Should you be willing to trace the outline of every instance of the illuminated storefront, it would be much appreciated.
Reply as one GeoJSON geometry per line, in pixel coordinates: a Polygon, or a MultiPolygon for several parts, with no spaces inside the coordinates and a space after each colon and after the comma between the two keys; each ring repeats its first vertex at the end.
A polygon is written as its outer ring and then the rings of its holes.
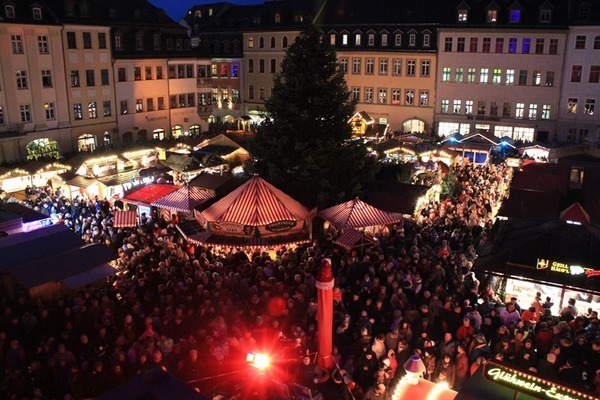
{"type": "Polygon", "coordinates": [[[563,214],[563,218],[516,219],[512,220],[498,221],[494,229],[494,241],[482,251],[474,266],[476,273],[482,275],[491,274],[497,278],[496,291],[503,296],[503,300],[507,300],[514,296],[518,298],[520,304],[526,307],[534,301],[536,293],[541,292],[543,301],[549,296],[554,304],[551,310],[553,315],[558,315],[569,299],[575,299],[578,313],[586,313],[590,309],[600,312],[600,232],[597,225],[575,221],[563,214]]]}

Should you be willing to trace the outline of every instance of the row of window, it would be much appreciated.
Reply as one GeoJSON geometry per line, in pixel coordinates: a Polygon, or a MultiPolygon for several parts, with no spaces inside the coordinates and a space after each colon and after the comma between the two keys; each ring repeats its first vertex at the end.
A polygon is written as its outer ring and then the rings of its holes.
{"type": "MultiPolygon", "coordinates": [[[[17,89],[29,89],[28,75],[27,70],[15,70],[16,83],[17,89]]],[[[42,69],[41,74],[42,88],[53,88],[53,80],[52,71],[49,69],[42,69]]]]}
{"type": "MultiPolygon", "coordinates": [[[[25,52],[23,37],[21,34],[11,34],[11,46],[13,54],[24,54],[25,52]]],[[[39,54],[49,54],[50,52],[49,40],[47,35],[37,35],[38,49],[39,54]]]]}
{"type": "MultiPolygon", "coordinates": [[[[508,9],[508,22],[512,24],[521,23],[522,11],[516,3],[515,8],[508,9]]],[[[547,24],[551,22],[552,18],[552,9],[548,7],[539,8],[538,21],[540,23],[547,24]]],[[[500,10],[491,6],[487,9],[486,16],[486,22],[492,24],[498,23],[498,21],[500,10]]],[[[457,22],[461,23],[465,23],[469,22],[469,9],[459,9],[457,13],[457,22]]]]}
{"type": "MultiPolygon", "coordinates": [[[[431,31],[426,30],[419,34],[416,30],[412,30],[407,33],[408,39],[407,47],[413,47],[417,46],[417,36],[420,34],[422,46],[426,48],[431,46],[431,31]]],[[[390,37],[393,38],[393,47],[402,47],[403,36],[403,32],[395,32],[391,35],[387,32],[382,32],[377,36],[379,40],[378,46],[385,47],[390,45],[389,41],[390,37]]],[[[353,34],[355,48],[363,46],[363,33],[359,32],[353,34]]],[[[366,34],[366,45],[372,47],[376,45],[376,34],[371,32],[366,34]]],[[[349,33],[341,33],[341,46],[348,46],[350,37],[349,33]]],[[[334,47],[337,43],[337,33],[330,33],[329,37],[330,43],[334,47]]]]}
{"type": "Polygon", "coordinates": [[[547,120],[551,118],[551,104],[543,104],[540,109],[537,104],[529,104],[527,111],[524,103],[516,103],[513,115],[513,105],[509,102],[503,102],[501,111],[499,108],[500,104],[494,101],[489,103],[489,114],[486,100],[480,100],[476,103],[472,100],[468,100],[464,101],[455,99],[451,103],[449,99],[442,99],[440,112],[443,114],[460,114],[484,116],[497,117],[501,117],[523,119],[527,118],[532,120],[541,119],[547,120]]]}
{"type": "MultiPolygon", "coordinates": [[[[177,38],[179,39],[167,38],[166,41],[166,50],[170,51],[175,50],[179,51],[184,50],[191,50],[191,43],[189,39],[177,38]]],[[[139,31],[135,36],[135,50],[140,51],[147,50],[143,31],[139,31]]],[[[124,50],[123,41],[123,33],[119,31],[114,33],[114,49],[118,51],[124,50]]],[[[158,51],[162,50],[162,38],[160,32],[156,32],[152,37],[153,42],[152,47],[153,51],[158,51]]]]}
{"type": "MultiPolygon", "coordinates": [[[[587,35],[577,35],[575,39],[574,49],[586,49],[587,45],[587,35]]],[[[600,50],[600,34],[599,36],[595,36],[593,42],[593,49],[596,50],[600,50]]]]}
{"type": "MultiPolygon", "coordinates": [[[[78,49],[78,41],[77,32],[69,31],[66,32],[67,44],[67,49],[78,49]]],[[[81,41],[83,49],[93,49],[92,32],[81,32],[81,41]]],[[[107,49],[107,40],[105,32],[98,32],[97,35],[96,48],[101,49],[107,49]]]]}
{"type": "Polygon", "coordinates": [[[443,67],[441,78],[442,82],[468,83],[491,84],[499,85],[502,84],[506,85],[533,86],[540,86],[553,87],[555,82],[555,71],[545,71],[545,75],[541,70],[523,70],[507,69],[503,71],[501,68],[482,68],[478,70],[471,67],[467,68],[459,67],[454,68],[454,74],[451,67],[443,67]]]}
{"type": "MultiPolygon", "coordinates": [[[[387,75],[391,73],[392,76],[402,76],[403,74],[408,77],[412,77],[417,76],[417,65],[419,66],[419,77],[429,77],[431,73],[431,60],[427,59],[420,59],[418,65],[416,59],[410,59],[404,60],[401,58],[393,58],[390,66],[388,58],[379,58],[376,65],[376,59],[372,57],[368,57],[364,59],[364,74],[373,76],[376,72],[380,75],[387,75]],[[406,61],[405,66],[403,72],[403,62],[406,61]]],[[[347,74],[349,70],[349,61],[351,61],[351,74],[361,74],[363,70],[363,59],[359,57],[354,57],[350,59],[347,57],[339,57],[339,65],[340,71],[347,74]]]]}
{"type": "MultiPolygon", "coordinates": [[[[583,114],[591,116],[595,114],[595,108],[596,100],[594,99],[586,98],[583,109],[583,114]]],[[[567,105],[567,112],[571,114],[578,114],[578,98],[568,98],[567,105]]]]}
{"type": "MultiPolygon", "coordinates": [[[[165,109],[165,101],[164,97],[157,97],[156,105],[155,107],[154,98],[138,99],[135,100],[135,113],[150,112],[165,109]]],[[[174,94],[169,96],[169,105],[170,109],[192,107],[196,107],[196,93],[185,93],[181,94],[174,94]]],[[[122,116],[130,113],[128,100],[121,100],[119,105],[120,109],[119,111],[122,116]]],[[[198,100],[204,103],[208,102],[210,105],[210,98],[207,93],[205,94],[198,94],[198,100]]]]}
{"type": "MultiPolygon", "coordinates": [[[[287,37],[283,36],[281,39],[281,48],[285,49],[289,46],[289,41],[287,37]]],[[[258,41],[258,48],[265,48],[265,38],[259,36],[258,41]]],[[[250,49],[254,48],[254,39],[253,37],[249,37],[247,41],[247,47],[250,49]]],[[[269,47],[271,48],[275,48],[276,46],[276,38],[272,36],[269,40],[269,47]]]]}
{"type": "MultiPolygon", "coordinates": [[[[91,87],[96,86],[96,71],[92,69],[87,69],[83,72],[85,73],[86,86],[91,87]]],[[[81,87],[80,70],[70,70],[70,87],[81,87]]],[[[110,86],[109,70],[107,69],[100,69],[100,86],[110,86]]]]}
{"type": "MultiPolygon", "coordinates": [[[[590,83],[600,83],[600,65],[591,65],[589,70],[588,81],[590,83]]],[[[583,65],[573,65],[571,71],[571,82],[578,83],[582,82],[583,70],[583,65]]]]}
{"type": "MultiPolygon", "coordinates": [[[[87,106],[87,113],[88,119],[94,119],[98,118],[98,103],[95,101],[90,101],[87,106]]],[[[73,106],[73,116],[74,120],[84,120],[84,108],[82,103],[74,103],[73,106]]],[[[112,105],[111,100],[104,100],[102,103],[102,117],[110,117],[112,114],[112,105]]]]}
{"type": "Polygon", "coordinates": [[[466,52],[468,47],[468,52],[473,53],[493,53],[526,54],[549,54],[554,55],[558,54],[559,39],[549,39],[547,46],[545,38],[536,38],[535,42],[530,38],[522,38],[510,37],[506,41],[504,37],[496,37],[493,41],[491,37],[483,37],[480,44],[480,37],[456,37],[456,46],[454,46],[454,37],[445,37],[444,42],[444,52],[466,52]]]}
{"type": "Polygon", "coordinates": [[[364,94],[361,95],[361,87],[351,87],[351,93],[352,99],[358,102],[369,103],[386,104],[412,106],[428,107],[430,102],[430,95],[428,90],[423,90],[392,88],[393,89],[384,88],[380,88],[364,87],[364,94]],[[418,98],[416,97],[418,93],[418,98]]]}
{"type": "MultiPolygon", "coordinates": [[[[238,76],[238,64],[223,64],[201,65],[196,65],[196,70],[194,71],[194,64],[175,64],[168,66],[168,79],[174,79],[193,78],[195,77],[200,78],[217,77],[215,76],[237,78],[238,76]]],[[[133,68],[133,78],[135,81],[144,80],[151,80],[155,79],[159,80],[164,78],[163,70],[163,66],[156,66],[153,70],[153,66],[137,66],[133,68]]],[[[128,71],[126,67],[119,67],[117,71],[117,78],[119,82],[124,82],[128,81],[128,71]]]]}
{"type": "MultiPolygon", "coordinates": [[[[15,7],[14,5],[5,5],[4,10],[4,14],[7,19],[14,19],[16,18],[16,14],[15,7]]],[[[42,20],[42,9],[39,7],[32,7],[32,18],[35,20],[42,20]]]]}
{"type": "MultiPolygon", "coordinates": [[[[212,102],[217,104],[221,103],[222,104],[226,103],[227,104],[231,103],[234,104],[238,103],[240,98],[239,97],[240,93],[238,89],[218,88],[212,88],[212,102]]],[[[206,103],[199,103],[199,105],[206,105],[211,103],[204,104],[206,103]]]]}

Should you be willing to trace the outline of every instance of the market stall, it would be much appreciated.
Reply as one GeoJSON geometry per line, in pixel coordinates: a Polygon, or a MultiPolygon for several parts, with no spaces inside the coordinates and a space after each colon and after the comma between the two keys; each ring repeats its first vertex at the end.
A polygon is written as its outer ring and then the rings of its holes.
{"type": "Polygon", "coordinates": [[[309,242],[311,240],[312,220],[315,214],[283,192],[256,175],[244,184],[221,199],[200,213],[199,218],[206,230],[190,235],[183,233],[187,240],[199,244],[217,246],[233,246],[243,248],[261,247],[265,248],[309,242]]]}
{"type": "Polygon", "coordinates": [[[150,184],[137,187],[126,193],[120,198],[126,206],[126,209],[130,211],[136,211],[139,218],[144,214],[150,217],[152,210],[152,203],[161,198],[179,189],[179,186],[168,184],[150,184]]]}
{"type": "Polygon", "coordinates": [[[600,312],[600,226],[590,223],[580,206],[576,205],[563,211],[560,218],[520,219],[497,221],[492,232],[490,243],[484,247],[474,265],[475,272],[481,276],[488,275],[495,277],[496,288],[506,301],[512,297],[518,297],[520,304],[532,304],[538,291],[543,297],[550,297],[554,305],[551,310],[553,315],[557,315],[569,299],[575,299],[577,308],[582,314],[590,309],[600,312]]]}
{"type": "Polygon", "coordinates": [[[546,379],[538,374],[522,371],[502,362],[489,360],[480,367],[466,382],[454,399],[459,400],[492,399],[496,400],[535,399],[592,400],[598,398],[582,388],[576,388],[565,383],[559,383],[546,379]]]}

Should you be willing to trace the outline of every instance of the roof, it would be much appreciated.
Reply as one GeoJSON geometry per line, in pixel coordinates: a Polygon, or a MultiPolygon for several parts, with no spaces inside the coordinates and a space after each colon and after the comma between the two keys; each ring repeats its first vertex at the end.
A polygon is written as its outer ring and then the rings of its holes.
{"type": "Polygon", "coordinates": [[[354,229],[348,229],[343,232],[337,239],[335,239],[334,243],[345,248],[349,250],[354,247],[363,245],[366,243],[373,244],[374,240],[365,234],[354,229]]]}
{"type": "Polygon", "coordinates": [[[559,214],[561,197],[559,193],[553,192],[544,192],[537,190],[530,190],[515,188],[511,188],[509,196],[504,200],[498,212],[498,216],[510,218],[557,218],[559,214]]]}
{"type": "Polygon", "coordinates": [[[117,399],[140,400],[169,400],[173,399],[184,400],[208,400],[208,398],[202,395],[191,386],[187,384],[160,368],[154,368],[137,376],[97,397],[96,400],[110,400],[117,399]]]}
{"type": "Polygon", "coordinates": [[[84,245],[86,243],[66,226],[61,224],[57,224],[30,232],[12,235],[0,239],[0,272],[7,272],[21,265],[40,259],[71,251],[84,245]]]}
{"type": "Polygon", "coordinates": [[[589,215],[578,202],[571,204],[568,208],[562,210],[559,217],[563,221],[569,221],[576,222],[582,224],[590,224],[590,217],[589,215]]]}
{"type": "Polygon", "coordinates": [[[475,263],[475,269],[502,275],[520,276],[524,279],[534,280],[561,287],[568,287],[600,294],[600,276],[587,276],[587,272],[578,274],[582,270],[574,270],[571,274],[570,269],[559,271],[538,265],[539,260],[547,260],[570,266],[578,266],[600,272],[600,225],[590,224],[578,225],[565,222],[556,218],[542,218],[516,219],[497,222],[492,232],[491,241],[480,254],[475,263]]]}
{"type": "Polygon", "coordinates": [[[413,215],[419,198],[425,195],[430,188],[427,186],[392,182],[388,184],[385,189],[368,193],[365,199],[370,204],[379,209],[391,213],[398,213],[406,215],[413,215]]]}
{"type": "Polygon", "coordinates": [[[47,219],[48,217],[41,213],[21,203],[17,202],[8,202],[0,204],[0,212],[6,215],[4,216],[0,216],[0,221],[3,221],[6,217],[10,219],[14,218],[14,217],[22,219],[23,223],[27,223],[40,220],[47,219]]]}
{"type": "Polygon", "coordinates": [[[34,0],[14,0],[16,1],[2,2],[3,6],[0,10],[0,23],[13,23],[21,25],[23,24],[46,25],[59,25],[59,22],[56,16],[42,1],[34,0]],[[13,5],[15,14],[13,19],[6,15],[6,10],[3,5],[13,5]],[[41,8],[41,19],[34,19],[32,10],[34,6],[41,8]]]}
{"type": "Polygon", "coordinates": [[[85,281],[80,287],[93,281],[89,281],[90,277],[100,276],[100,279],[109,275],[113,275],[117,272],[113,267],[106,268],[107,263],[118,257],[104,244],[97,243],[78,248],[71,251],[36,260],[13,269],[10,273],[22,284],[28,288],[32,288],[48,282],[60,281],[71,278],[70,284],[75,285],[85,281]]]}
{"type": "MultiPolygon", "coordinates": [[[[86,245],[82,239],[67,227],[61,223],[29,232],[11,235],[0,240],[0,272],[7,273],[11,275],[25,287],[30,288],[49,282],[58,281],[79,275],[71,283],[87,281],[92,277],[111,272],[102,266],[117,257],[107,246],[100,244],[86,245]]],[[[111,274],[117,271],[113,270],[111,274]]]]}
{"type": "Polygon", "coordinates": [[[152,205],[161,208],[183,212],[189,212],[194,210],[198,206],[210,198],[214,197],[214,194],[195,186],[184,185],[177,190],[153,202],[152,205]]]}
{"type": "Polygon", "coordinates": [[[206,221],[223,222],[235,222],[243,225],[254,226],[262,226],[274,222],[288,220],[298,221],[306,219],[309,214],[308,209],[292,198],[260,177],[255,176],[244,184],[224,197],[202,212],[202,216],[206,221]]]}
{"type": "Polygon", "coordinates": [[[230,182],[235,179],[229,175],[222,175],[203,173],[198,175],[188,182],[190,186],[197,186],[197,187],[215,192],[222,187],[230,182]]]}
{"type": "Polygon", "coordinates": [[[357,198],[349,201],[323,210],[319,212],[319,216],[340,229],[357,228],[393,224],[401,221],[401,218],[393,216],[388,213],[366,203],[357,198]]]}
{"type": "Polygon", "coordinates": [[[179,187],[174,185],[166,184],[151,184],[136,188],[124,195],[122,198],[125,202],[139,205],[150,206],[153,202],[179,189],[179,187]]]}
{"type": "Polygon", "coordinates": [[[113,228],[133,227],[137,226],[137,211],[114,211],[113,214],[113,225],[112,223],[113,228]]]}
{"type": "Polygon", "coordinates": [[[102,183],[96,178],[89,178],[84,176],[78,175],[76,175],[76,176],[70,179],[66,182],[68,185],[82,188],[87,188],[91,186],[96,183],[102,183]]]}
{"type": "Polygon", "coordinates": [[[200,162],[193,156],[170,152],[167,155],[165,160],[161,160],[160,163],[176,171],[185,171],[196,170],[201,168],[200,162]]]}
{"type": "Polygon", "coordinates": [[[555,163],[540,163],[536,162],[525,165],[519,170],[514,173],[511,183],[511,188],[530,190],[535,190],[545,192],[554,192],[559,193],[564,198],[569,190],[570,170],[570,166],[565,164],[555,163]]]}

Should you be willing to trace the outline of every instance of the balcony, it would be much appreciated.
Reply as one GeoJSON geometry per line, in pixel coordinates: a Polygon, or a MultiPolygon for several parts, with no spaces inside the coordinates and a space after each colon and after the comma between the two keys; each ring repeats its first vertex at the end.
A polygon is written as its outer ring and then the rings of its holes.
{"type": "Polygon", "coordinates": [[[212,86],[212,78],[208,77],[209,78],[203,77],[199,77],[197,78],[196,87],[199,88],[211,88],[212,86]]]}

